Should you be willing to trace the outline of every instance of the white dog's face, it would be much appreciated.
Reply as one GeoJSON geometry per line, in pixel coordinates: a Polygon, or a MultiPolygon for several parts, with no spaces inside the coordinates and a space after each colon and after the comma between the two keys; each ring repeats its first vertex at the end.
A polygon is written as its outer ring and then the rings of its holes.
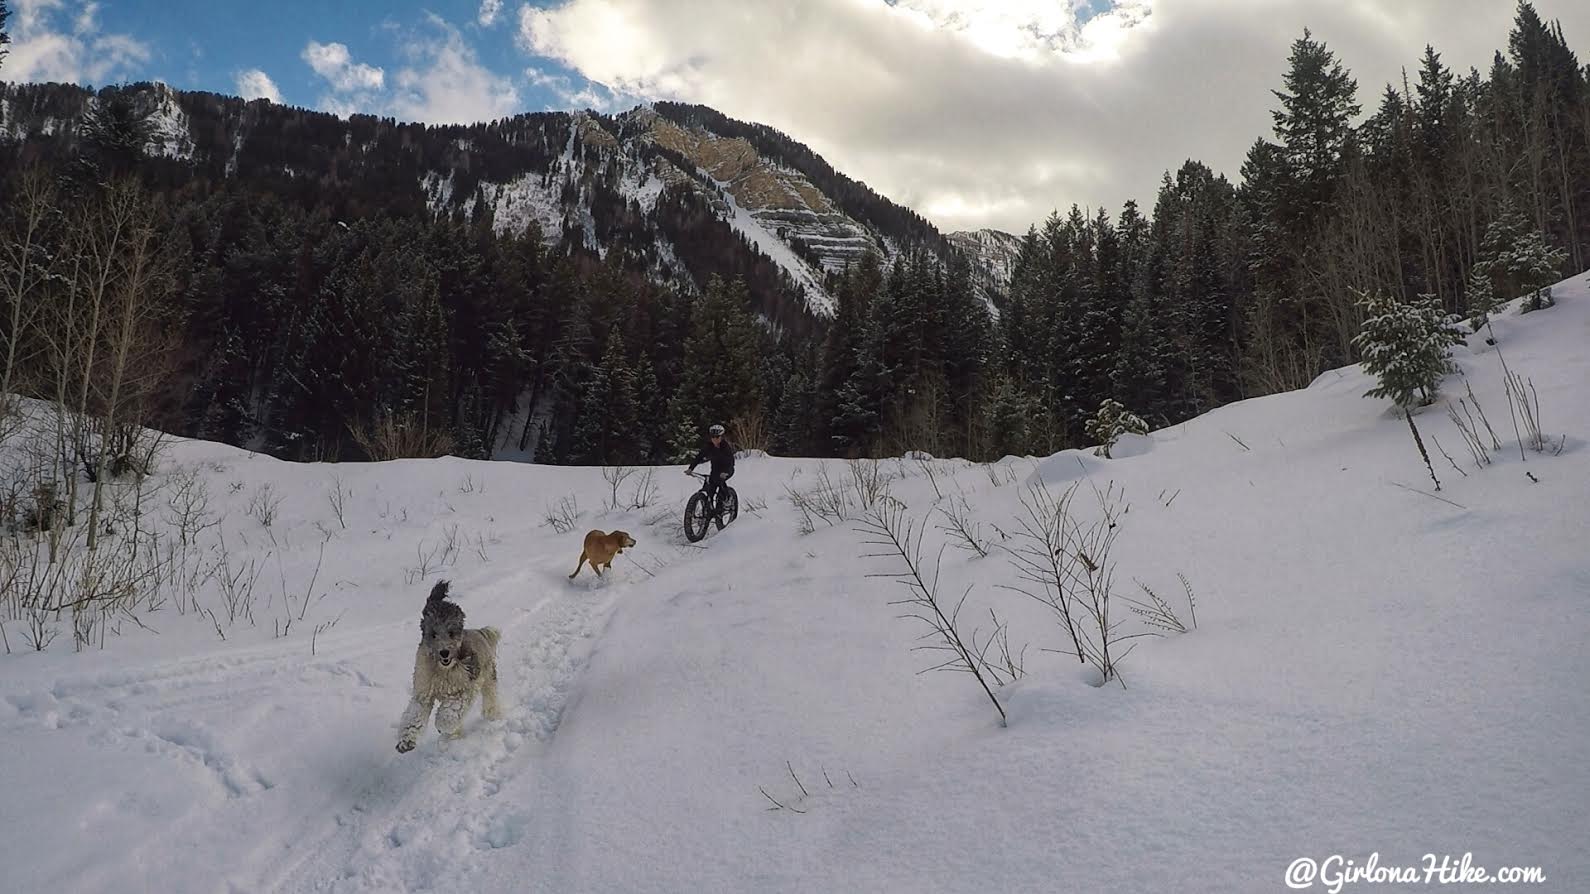
{"type": "Polygon", "coordinates": [[[446,669],[459,659],[464,630],[464,616],[461,609],[449,603],[442,603],[429,607],[422,615],[422,644],[441,668],[446,669]]]}

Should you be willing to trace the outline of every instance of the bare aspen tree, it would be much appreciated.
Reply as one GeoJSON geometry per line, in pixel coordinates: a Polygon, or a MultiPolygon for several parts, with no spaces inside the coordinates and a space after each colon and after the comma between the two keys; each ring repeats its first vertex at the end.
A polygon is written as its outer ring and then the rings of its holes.
{"type": "Polygon", "coordinates": [[[91,382],[96,397],[98,441],[93,463],[95,469],[86,546],[95,548],[106,479],[126,472],[134,465],[142,428],[144,399],[159,371],[160,339],[152,325],[164,311],[171,285],[161,252],[154,211],[142,189],[130,181],[111,187],[99,212],[102,229],[88,239],[95,283],[102,287],[93,293],[93,318],[103,321],[102,369],[85,366],[85,394],[91,382]]]}
{"type": "MultiPolygon", "coordinates": [[[[43,296],[56,257],[47,244],[51,220],[56,214],[54,191],[49,177],[38,169],[23,175],[18,185],[10,231],[0,243],[0,300],[6,302],[3,309],[6,323],[3,368],[0,372],[0,401],[10,402],[19,387],[18,368],[27,358],[24,352],[29,342],[30,331],[44,305],[43,296]]],[[[0,407],[0,416],[4,416],[4,407],[0,407]]]]}

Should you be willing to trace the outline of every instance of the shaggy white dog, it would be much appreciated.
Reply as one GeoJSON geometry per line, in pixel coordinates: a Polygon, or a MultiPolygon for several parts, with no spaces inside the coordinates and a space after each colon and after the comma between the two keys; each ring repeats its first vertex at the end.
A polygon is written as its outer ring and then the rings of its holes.
{"type": "Polygon", "coordinates": [[[496,628],[464,629],[464,611],[448,599],[448,581],[440,581],[434,587],[422,612],[422,638],[417,650],[412,685],[412,699],[401,720],[401,735],[396,747],[399,753],[411,752],[434,706],[437,732],[451,739],[460,735],[463,721],[477,694],[482,696],[484,718],[494,719],[500,716],[497,692],[498,677],[496,655],[500,634],[496,628]]]}

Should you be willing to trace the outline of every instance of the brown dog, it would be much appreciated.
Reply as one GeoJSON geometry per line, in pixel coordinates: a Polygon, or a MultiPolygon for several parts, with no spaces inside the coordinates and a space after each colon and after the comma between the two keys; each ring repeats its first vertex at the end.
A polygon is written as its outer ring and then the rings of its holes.
{"type": "Polygon", "coordinates": [[[574,572],[569,575],[570,580],[575,577],[587,561],[600,577],[604,567],[610,569],[614,557],[625,548],[635,547],[636,543],[635,539],[624,531],[616,531],[605,533],[599,530],[592,530],[585,536],[581,555],[574,572]]]}

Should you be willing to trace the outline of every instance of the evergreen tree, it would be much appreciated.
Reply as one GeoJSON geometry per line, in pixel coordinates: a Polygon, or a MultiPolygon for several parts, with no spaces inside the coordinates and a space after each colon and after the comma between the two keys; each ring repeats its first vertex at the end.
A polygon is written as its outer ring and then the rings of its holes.
{"type": "Polygon", "coordinates": [[[1503,302],[1519,295],[1530,295],[1525,311],[1536,310],[1549,304],[1549,291],[1545,288],[1560,276],[1567,252],[1549,246],[1540,232],[1531,228],[1525,217],[1510,203],[1506,203],[1497,217],[1487,228],[1478,259],[1473,268],[1474,275],[1487,277],[1492,285],[1492,292],[1503,302]]]}
{"type": "Polygon", "coordinates": [[[815,448],[812,442],[810,427],[810,420],[815,412],[814,406],[816,397],[810,376],[801,371],[796,371],[785,385],[783,396],[773,420],[773,449],[775,453],[786,456],[798,456],[809,455],[815,448]]]}
{"type": "MultiPolygon", "coordinates": [[[[547,364],[550,382],[546,399],[551,408],[545,424],[551,430],[547,436],[555,446],[547,462],[563,462],[576,455],[572,435],[580,412],[579,399],[590,386],[596,361],[594,356],[596,341],[592,326],[590,300],[582,282],[576,281],[568,284],[570,291],[562,296],[564,304],[563,316],[558,320],[556,340],[551,347],[547,364]]],[[[572,269],[561,264],[556,277],[572,279],[572,269]]]]}
{"type": "Polygon", "coordinates": [[[699,446],[705,426],[715,423],[726,424],[758,407],[757,351],[758,343],[756,325],[746,309],[747,295],[743,280],[730,284],[714,276],[692,308],[690,335],[685,344],[683,375],[668,409],[672,427],[670,437],[675,459],[691,453],[699,446]]]}
{"type": "Polygon", "coordinates": [[[955,256],[945,272],[942,301],[943,313],[943,379],[946,387],[945,400],[954,437],[967,445],[962,449],[969,455],[972,450],[970,436],[981,412],[980,401],[986,389],[987,368],[991,359],[994,323],[985,304],[973,291],[969,264],[964,257],[955,256]]]}
{"type": "Polygon", "coordinates": [[[536,438],[533,458],[536,463],[544,465],[563,465],[567,460],[567,453],[561,445],[551,417],[542,418],[539,426],[536,430],[536,438]]]}
{"type": "Polygon", "coordinates": [[[108,179],[123,176],[134,170],[145,157],[153,131],[149,109],[141,108],[136,94],[132,89],[109,87],[101,91],[97,104],[86,115],[82,129],[83,161],[90,176],[108,179]]]}
{"type": "Polygon", "coordinates": [[[640,462],[644,455],[639,419],[640,408],[637,392],[637,379],[627,359],[623,339],[616,326],[608,337],[608,344],[599,368],[607,380],[607,391],[603,398],[605,428],[601,454],[603,464],[631,464],[640,462]]]}
{"type": "Polygon", "coordinates": [[[1130,404],[1140,407],[1151,416],[1166,417],[1170,408],[1167,403],[1167,377],[1164,364],[1170,353],[1169,338],[1164,326],[1164,316],[1147,284],[1139,284],[1131,296],[1123,326],[1123,336],[1112,377],[1113,389],[1130,404]]]}
{"type": "Polygon", "coordinates": [[[441,303],[438,283],[434,274],[422,273],[411,280],[415,293],[399,315],[397,344],[401,348],[393,354],[402,378],[391,404],[404,416],[413,420],[425,431],[449,429],[453,405],[449,380],[451,372],[448,325],[441,303]]]}
{"type": "Polygon", "coordinates": [[[826,452],[832,442],[832,424],[839,415],[840,392],[856,373],[868,327],[872,304],[882,287],[883,279],[878,256],[869,251],[852,267],[847,267],[835,291],[836,307],[835,317],[829,324],[823,347],[814,408],[814,440],[826,452]]]}
{"type": "Polygon", "coordinates": [[[1511,259],[1512,269],[1529,298],[1524,307],[1524,313],[1553,305],[1550,286],[1560,275],[1560,270],[1567,256],[1567,251],[1549,246],[1540,232],[1535,231],[1527,234],[1521,242],[1515,245],[1511,259]]]}
{"type": "Polygon", "coordinates": [[[666,403],[657,381],[654,367],[649,357],[643,351],[636,362],[634,370],[634,388],[636,408],[636,441],[641,461],[655,463],[666,460],[665,441],[663,436],[666,417],[666,403]]]}
{"type": "Polygon", "coordinates": [[[1113,399],[1106,399],[1092,418],[1087,423],[1086,432],[1089,439],[1098,442],[1100,446],[1095,450],[1096,455],[1106,458],[1111,458],[1111,449],[1122,434],[1146,434],[1148,430],[1147,422],[1129,411],[1119,402],[1113,399]]]}
{"type": "Polygon", "coordinates": [[[611,383],[606,369],[601,364],[587,368],[584,380],[579,386],[573,405],[573,427],[567,457],[569,463],[577,465],[603,465],[606,461],[608,426],[603,400],[611,391],[611,383]]]}
{"type": "Polygon", "coordinates": [[[1313,38],[1306,28],[1303,37],[1293,43],[1283,90],[1273,91],[1282,107],[1272,112],[1275,133],[1283,149],[1292,186],[1287,204],[1294,220],[1301,222],[1324,212],[1334,193],[1336,183],[1342,174],[1345,154],[1352,135],[1351,120],[1361,109],[1355,100],[1356,84],[1325,44],[1313,38]]]}
{"type": "Polygon", "coordinates": [[[837,455],[854,458],[867,455],[877,444],[884,426],[884,408],[891,386],[884,367],[884,348],[876,321],[869,321],[864,331],[862,343],[858,349],[854,372],[839,388],[835,413],[829,425],[831,446],[837,455]]]}
{"type": "Polygon", "coordinates": [[[1430,402],[1442,378],[1451,371],[1450,347],[1464,342],[1464,336],[1447,322],[1443,309],[1429,296],[1403,303],[1379,292],[1361,296],[1366,318],[1355,343],[1361,351],[1363,369],[1378,378],[1378,385],[1366,393],[1365,397],[1386,397],[1404,409],[1430,402]]]}
{"type": "Polygon", "coordinates": [[[1403,413],[1417,447],[1437,490],[1440,485],[1412,415],[1413,408],[1431,401],[1443,377],[1451,371],[1450,347],[1464,342],[1463,335],[1447,323],[1443,310],[1433,296],[1422,296],[1416,301],[1403,303],[1382,294],[1361,295],[1366,317],[1362,330],[1355,340],[1363,358],[1363,369],[1377,377],[1379,383],[1364,396],[1390,398],[1403,413]]]}
{"type": "Polygon", "coordinates": [[[1476,331],[1485,324],[1492,312],[1498,307],[1499,303],[1490,277],[1476,264],[1466,284],[1465,292],[1466,308],[1471,326],[1476,331]]]}
{"type": "Polygon", "coordinates": [[[988,413],[987,428],[990,452],[986,459],[993,460],[1012,455],[1017,456],[1030,454],[1033,435],[1030,424],[1037,414],[1034,402],[1010,377],[1001,374],[993,384],[991,397],[987,403],[988,413]]]}
{"type": "Polygon", "coordinates": [[[483,433],[476,423],[480,420],[481,390],[478,383],[474,383],[465,390],[460,401],[459,421],[455,426],[454,443],[452,453],[458,456],[471,459],[491,459],[491,453],[483,433]]]}
{"type": "Polygon", "coordinates": [[[1013,268],[1009,298],[1000,318],[1002,354],[1001,367],[1023,387],[1036,386],[1040,379],[1042,345],[1039,332],[1043,300],[1044,259],[1042,246],[1036,228],[1030,228],[1021,243],[1013,268]]]}
{"type": "Polygon", "coordinates": [[[1424,166],[1426,174],[1437,181],[1443,180],[1446,167],[1459,136],[1456,126],[1455,104],[1458,100],[1455,79],[1432,46],[1427,45],[1421,64],[1416,89],[1415,114],[1419,161],[1424,166]]]}

